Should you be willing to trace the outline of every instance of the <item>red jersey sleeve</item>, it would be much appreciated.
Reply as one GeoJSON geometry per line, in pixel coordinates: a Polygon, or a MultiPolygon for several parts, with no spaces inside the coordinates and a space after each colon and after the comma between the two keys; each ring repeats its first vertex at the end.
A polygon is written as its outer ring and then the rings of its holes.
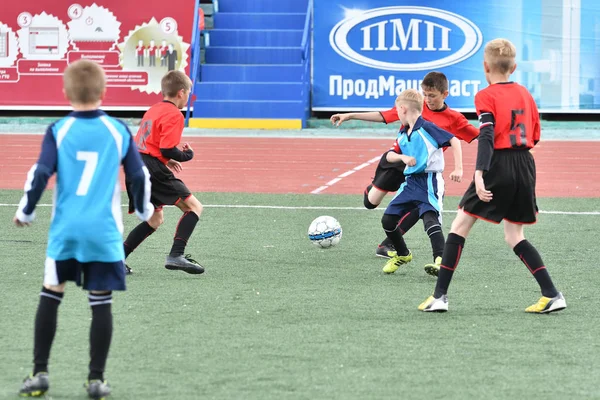
{"type": "Polygon", "coordinates": [[[386,124],[392,123],[398,121],[399,119],[396,108],[395,107],[389,110],[380,112],[386,124]]]}
{"type": "Polygon", "coordinates": [[[478,116],[485,112],[489,113],[494,114],[494,108],[491,99],[485,91],[481,91],[476,93],[475,98],[475,104],[476,112],[478,116]]]}
{"type": "Polygon", "coordinates": [[[469,123],[467,119],[461,114],[457,113],[458,114],[454,124],[450,132],[455,135],[458,139],[462,140],[468,143],[470,143],[479,136],[479,129],[469,123]]]}
{"type": "Polygon", "coordinates": [[[162,122],[160,128],[161,135],[160,136],[160,140],[159,149],[167,149],[175,147],[180,144],[180,142],[184,127],[184,117],[179,113],[170,116],[163,121],[162,122]]]}

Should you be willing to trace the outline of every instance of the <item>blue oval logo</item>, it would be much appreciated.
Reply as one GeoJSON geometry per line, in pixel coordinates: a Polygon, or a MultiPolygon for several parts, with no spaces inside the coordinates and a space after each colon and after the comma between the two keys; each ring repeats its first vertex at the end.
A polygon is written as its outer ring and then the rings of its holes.
{"type": "Polygon", "coordinates": [[[329,37],[330,45],[341,56],[357,64],[378,69],[397,71],[413,71],[437,69],[458,63],[470,57],[478,51],[483,41],[482,33],[474,23],[460,15],[443,10],[427,7],[396,6],[372,9],[340,21],[332,30],[329,37]]]}

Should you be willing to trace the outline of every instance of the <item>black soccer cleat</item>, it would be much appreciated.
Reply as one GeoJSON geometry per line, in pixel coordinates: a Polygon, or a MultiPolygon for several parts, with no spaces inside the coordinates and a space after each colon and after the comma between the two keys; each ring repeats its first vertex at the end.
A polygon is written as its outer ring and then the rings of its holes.
{"type": "Polygon", "coordinates": [[[383,245],[379,244],[376,251],[376,256],[384,258],[389,259],[397,255],[397,253],[393,245],[383,245]]]}
{"type": "Polygon", "coordinates": [[[204,273],[204,269],[198,262],[191,258],[191,255],[188,254],[184,256],[183,255],[175,256],[169,255],[166,260],[165,268],[171,270],[180,270],[185,272],[189,274],[200,274],[204,273]]]}
{"type": "Polygon", "coordinates": [[[132,270],[127,264],[124,264],[125,268],[125,274],[127,275],[131,275],[133,271],[132,270]]]}
{"type": "Polygon", "coordinates": [[[44,395],[49,389],[49,378],[48,373],[44,372],[40,372],[35,375],[31,375],[24,379],[23,383],[19,392],[20,397],[40,397],[44,395]]]}
{"type": "Polygon", "coordinates": [[[101,400],[110,395],[111,389],[107,381],[95,380],[90,380],[85,383],[84,386],[86,388],[89,398],[97,400],[101,400]]]}

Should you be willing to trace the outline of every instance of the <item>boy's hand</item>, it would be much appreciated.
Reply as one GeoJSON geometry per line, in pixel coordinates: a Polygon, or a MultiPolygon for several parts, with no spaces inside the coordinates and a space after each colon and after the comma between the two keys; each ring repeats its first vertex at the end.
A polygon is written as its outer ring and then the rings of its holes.
{"type": "Polygon", "coordinates": [[[184,143],[182,149],[183,147],[183,151],[193,151],[193,150],[189,144],[190,143],[184,143]]]}
{"type": "Polygon", "coordinates": [[[173,171],[178,173],[182,171],[182,164],[176,160],[170,159],[167,163],[167,167],[173,171]]]}
{"type": "Polygon", "coordinates": [[[461,182],[463,174],[463,170],[461,169],[455,169],[450,175],[450,179],[453,181],[457,182],[461,182]]]}
{"type": "Polygon", "coordinates": [[[491,191],[487,190],[486,190],[484,182],[483,177],[479,176],[476,175],[474,179],[475,184],[476,192],[480,200],[484,202],[489,202],[492,200],[493,196],[491,191]]]}
{"type": "Polygon", "coordinates": [[[416,160],[415,158],[411,156],[401,155],[401,158],[404,163],[408,166],[411,167],[416,165],[416,160]]]}
{"type": "Polygon", "coordinates": [[[349,120],[349,114],[335,114],[330,117],[330,120],[334,126],[339,126],[344,122],[348,120],[349,120]]]}
{"type": "Polygon", "coordinates": [[[21,227],[30,226],[30,223],[20,221],[16,216],[13,218],[13,222],[17,227],[21,227]]]}

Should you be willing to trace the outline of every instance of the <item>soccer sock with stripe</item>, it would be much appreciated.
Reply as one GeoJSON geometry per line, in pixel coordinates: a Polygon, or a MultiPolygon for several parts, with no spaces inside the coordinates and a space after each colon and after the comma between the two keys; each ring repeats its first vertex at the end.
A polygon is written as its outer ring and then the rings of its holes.
{"type": "Polygon", "coordinates": [[[409,254],[409,251],[399,227],[398,220],[399,222],[399,216],[390,214],[384,214],[382,218],[382,226],[388,238],[392,243],[397,251],[397,255],[401,256],[405,256],[409,254]]]}
{"type": "Polygon", "coordinates": [[[437,213],[432,211],[428,211],[422,215],[424,223],[425,231],[429,237],[431,243],[434,263],[437,257],[441,257],[444,251],[445,243],[440,222],[437,213]]]}
{"type": "MultiPolygon", "coordinates": [[[[420,218],[418,209],[414,209],[409,212],[403,216],[399,223],[400,232],[403,235],[409,231],[419,220],[420,218]]],[[[392,245],[392,241],[387,237],[381,242],[380,246],[388,246],[392,245]]]]}
{"type": "Polygon", "coordinates": [[[454,272],[459,262],[465,242],[465,238],[454,233],[450,233],[446,241],[442,257],[442,261],[434,293],[434,298],[439,298],[443,295],[446,295],[451,280],[454,272]]]}
{"type": "Polygon", "coordinates": [[[183,214],[177,226],[173,243],[170,255],[175,257],[183,255],[186,246],[189,239],[192,234],[199,219],[198,215],[192,211],[188,211],[183,214]]]}
{"type": "Polygon", "coordinates": [[[155,232],[156,230],[150,226],[147,222],[142,222],[135,227],[129,234],[124,242],[124,249],[126,258],[149,236],[155,232]]]}
{"type": "Polygon", "coordinates": [[[40,299],[36,315],[34,333],[34,375],[40,372],[48,372],[48,361],[54,337],[56,332],[58,307],[61,303],[64,293],[56,292],[46,288],[42,288],[40,295],[40,299]]]}
{"type": "Polygon", "coordinates": [[[514,247],[513,251],[521,260],[526,266],[538,283],[541,289],[542,295],[549,298],[556,297],[558,293],[546,268],[537,249],[532,244],[526,240],[523,240],[514,247]]]}
{"type": "Polygon", "coordinates": [[[420,217],[420,213],[418,208],[415,208],[407,213],[407,214],[403,216],[399,223],[402,234],[405,234],[419,221],[420,217]]]}
{"type": "Polygon", "coordinates": [[[111,342],[113,329],[113,321],[111,309],[112,299],[112,293],[104,294],[88,294],[89,303],[92,311],[92,319],[90,331],[90,359],[88,380],[104,380],[103,376],[111,342]]]}

